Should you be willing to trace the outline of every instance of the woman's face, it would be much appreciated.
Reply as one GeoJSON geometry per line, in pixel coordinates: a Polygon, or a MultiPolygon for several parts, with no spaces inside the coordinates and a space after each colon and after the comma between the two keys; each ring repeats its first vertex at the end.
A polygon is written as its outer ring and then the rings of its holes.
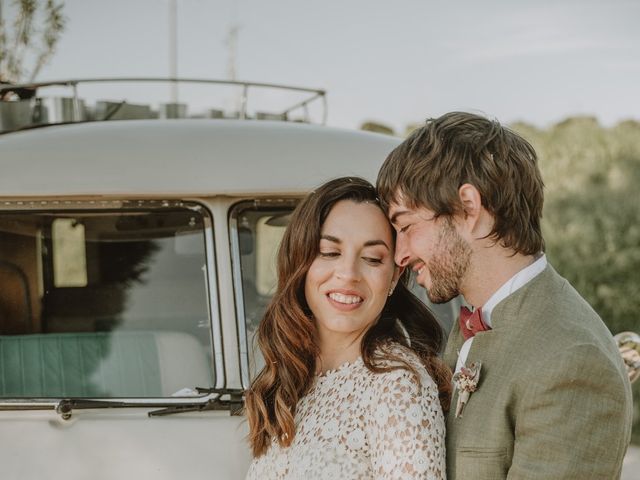
{"type": "Polygon", "coordinates": [[[390,289],[397,279],[393,248],[391,227],[386,217],[377,205],[343,200],[334,205],[321,229],[319,253],[311,265],[305,279],[305,298],[314,316],[321,336],[343,334],[348,336],[359,335],[377,320],[386,302],[390,289]]]}

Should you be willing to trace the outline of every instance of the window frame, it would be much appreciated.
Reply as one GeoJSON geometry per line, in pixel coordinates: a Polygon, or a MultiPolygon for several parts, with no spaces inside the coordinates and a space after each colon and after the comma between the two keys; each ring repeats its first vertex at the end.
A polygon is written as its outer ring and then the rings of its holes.
{"type": "MultiPolygon", "coordinates": [[[[124,197],[108,199],[50,199],[4,200],[0,201],[0,214],[5,212],[18,213],[68,213],[75,212],[160,211],[171,208],[185,208],[198,213],[202,217],[205,246],[206,282],[207,311],[210,330],[211,367],[215,377],[213,389],[223,389],[226,383],[225,368],[223,357],[222,328],[218,291],[218,272],[217,268],[213,213],[205,204],[197,200],[167,199],[135,199],[124,197]]],[[[105,404],[113,403],[108,407],[163,407],[185,405],[205,405],[221,395],[214,392],[191,397],[112,397],[102,398],[78,396],[70,397],[0,397],[0,410],[22,410],[57,409],[63,400],[104,400],[105,404]]]]}
{"type": "Polygon", "coordinates": [[[271,197],[256,199],[243,199],[229,206],[228,226],[231,251],[233,285],[238,341],[238,351],[240,363],[240,378],[242,388],[246,390],[250,387],[251,383],[249,352],[250,348],[246,322],[245,301],[242,279],[241,259],[238,230],[238,218],[245,210],[286,210],[292,212],[300,201],[302,197],[271,197]]]}

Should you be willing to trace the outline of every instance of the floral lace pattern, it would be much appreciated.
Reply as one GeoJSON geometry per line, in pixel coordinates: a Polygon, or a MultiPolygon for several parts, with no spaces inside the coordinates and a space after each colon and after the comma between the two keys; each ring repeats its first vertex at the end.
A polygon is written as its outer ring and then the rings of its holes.
{"type": "Polygon", "coordinates": [[[296,413],[296,435],[290,447],[282,448],[274,441],[266,453],[252,462],[246,479],[293,480],[339,479],[344,480],[385,479],[418,479],[445,480],[445,423],[438,397],[437,386],[415,354],[401,347],[394,347],[392,352],[411,364],[419,373],[420,385],[413,373],[403,368],[379,374],[368,370],[361,359],[318,376],[311,390],[299,402],[296,413]]]}

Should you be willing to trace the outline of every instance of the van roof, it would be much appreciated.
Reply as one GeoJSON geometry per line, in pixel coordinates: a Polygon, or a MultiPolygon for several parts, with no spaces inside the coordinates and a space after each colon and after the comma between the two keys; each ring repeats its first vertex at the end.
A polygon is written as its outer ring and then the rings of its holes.
{"type": "Polygon", "coordinates": [[[51,126],[8,134],[0,136],[0,197],[78,196],[146,196],[225,195],[236,196],[304,193],[328,179],[346,175],[359,175],[373,181],[380,166],[387,154],[401,141],[397,138],[367,132],[344,130],[314,125],[264,121],[206,120],[183,120],[131,120],[51,126]]]}

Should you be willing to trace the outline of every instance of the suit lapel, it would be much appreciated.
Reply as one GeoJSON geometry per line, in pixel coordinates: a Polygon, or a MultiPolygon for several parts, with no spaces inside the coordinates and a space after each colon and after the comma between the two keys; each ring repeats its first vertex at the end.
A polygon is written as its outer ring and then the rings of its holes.
{"type": "Polygon", "coordinates": [[[457,317],[448,338],[443,358],[446,364],[451,368],[452,372],[454,372],[459,352],[464,342],[464,339],[460,330],[460,329],[457,317]]]}

